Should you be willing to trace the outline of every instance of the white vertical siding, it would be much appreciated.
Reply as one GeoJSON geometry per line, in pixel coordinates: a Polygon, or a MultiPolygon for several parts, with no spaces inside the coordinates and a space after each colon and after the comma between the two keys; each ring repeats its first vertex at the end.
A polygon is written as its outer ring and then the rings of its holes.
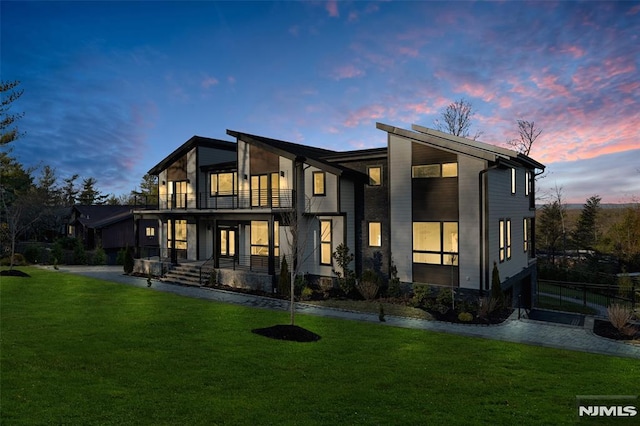
{"type": "Polygon", "coordinates": [[[479,276],[481,242],[480,237],[480,203],[479,174],[485,167],[485,161],[462,155],[458,155],[459,221],[459,271],[460,287],[465,288],[478,289],[480,285],[479,276]]]}
{"type": "Polygon", "coordinates": [[[250,179],[245,180],[244,176],[251,176],[250,165],[250,145],[240,140],[237,141],[238,147],[238,189],[240,192],[240,194],[247,194],[250,189],[250,179]]]}
{"type": "Polygon", "coordinates": [[[355,240],[356,223],[355,222],[355,190],[353,181],[341,178],[340,191],[340,204],[341,212],[345,214],[344,219],[344,224],[346,236],[346,240],[345,244],[349,247],[350,251],[354,252],[356,247],[355,240]]]}
{"type": "Polygon", "coordinates": [[[389,135],[388,147],[389,163],[390,206],[391,248],[391,254],[398,271],[398,278],[404,282],[412,282],[412,200],[411,167],[412,162],[411,151],[411,141],[395,135],[389,135]]]}
{"type": "Polygon", "coordinates": [[[313,172],[320,172],[323,170],[313,167],[307,167],[305,171],[305,197],[308,201],[307,204],[306,211],[311,213],[320,212],[338,212],[338,176],[328,172],[325,173],[325,196],[313,196],[313,172]]]}

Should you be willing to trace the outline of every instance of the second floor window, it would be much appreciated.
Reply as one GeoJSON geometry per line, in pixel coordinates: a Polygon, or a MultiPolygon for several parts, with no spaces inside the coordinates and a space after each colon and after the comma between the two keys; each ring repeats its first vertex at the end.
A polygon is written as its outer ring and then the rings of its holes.
{"type": "Polygon", "coordinates": [[[380,186],[382,183],[382,167],[380,166],[371,166],[367,169],[369,180],[369,185],[372,186],[380,186]]]}
{"type": "Polygon", "coordinates": [[[368,226],[369,234],[369,246],[376,247],[381,247],[381,222],[369,222],[369,228],[368,226]]]}
{"type": "Polygon", "coordinates": [[[326,195],[326,176],[325,172],[319,171],[313,173],[313,195],[326,195]]]}
{"type": "Polygon", "coordinates": [[[431,164],[423,165],[416,165],[412,166],[412,178],[437,178],[458,177],[458,164],[454,162],[454,163],[431,164]]]}
{"type": "Polygon", "coordinates": [[[227,173],[211,173],[210,178],[211,196],[220,196],[235,195],[236,191],[237,173],[233,172],[229,172],[227,173]]]}

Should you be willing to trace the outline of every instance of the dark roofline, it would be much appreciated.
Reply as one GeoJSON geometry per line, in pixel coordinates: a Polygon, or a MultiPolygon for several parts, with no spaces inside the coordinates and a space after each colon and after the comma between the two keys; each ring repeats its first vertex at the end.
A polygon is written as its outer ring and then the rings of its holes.
{"type": "Polygon", "coordinates": [[[191,149],[195,147],[201,147],[213,148],[235,152],[237,147],[235,142],[198,136],[196,134],[188,140],[166,157],[159,163],[148,171],[148,174],[153,175],[157,175],[184,155],[191,149]]]}

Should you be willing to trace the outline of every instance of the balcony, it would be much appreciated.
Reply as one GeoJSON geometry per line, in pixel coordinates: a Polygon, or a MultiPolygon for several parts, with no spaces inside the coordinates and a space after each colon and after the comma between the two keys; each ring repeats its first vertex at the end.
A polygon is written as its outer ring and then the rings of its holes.
{"type": "Polygon", "coordinates": [[[293,207],[294,194],[294,190],[250,190],[248,191],[239,191],[233,194],[224,194],[212,195],[207,192],[202,192],[198,194],[188,194],[184,193],[168,194],[167,197],[161,197],[159,201],[159,210],[184,210],[188,209],[211,210],[263,209],[289,209],[293,207]]]}

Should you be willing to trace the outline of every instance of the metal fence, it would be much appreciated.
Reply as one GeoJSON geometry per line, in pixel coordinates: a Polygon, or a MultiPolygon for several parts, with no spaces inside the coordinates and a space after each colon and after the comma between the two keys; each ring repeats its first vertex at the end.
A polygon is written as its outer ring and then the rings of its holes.
{"type": "Polygon", "coordinates": [[[552,298],[557,306],[562,307],[564,302],[565,306],[575,305],[580,305],[584,307],[599,308],[605,309],[612,304],[620,304],[628,306],[634,309],[640,297],[640,286],[632,279],[628,287],[622,287],[617,284],[584,283],[546,280],[538,280],[536,296],[536,305],[538,305],[541,297],[552,298]]]}

